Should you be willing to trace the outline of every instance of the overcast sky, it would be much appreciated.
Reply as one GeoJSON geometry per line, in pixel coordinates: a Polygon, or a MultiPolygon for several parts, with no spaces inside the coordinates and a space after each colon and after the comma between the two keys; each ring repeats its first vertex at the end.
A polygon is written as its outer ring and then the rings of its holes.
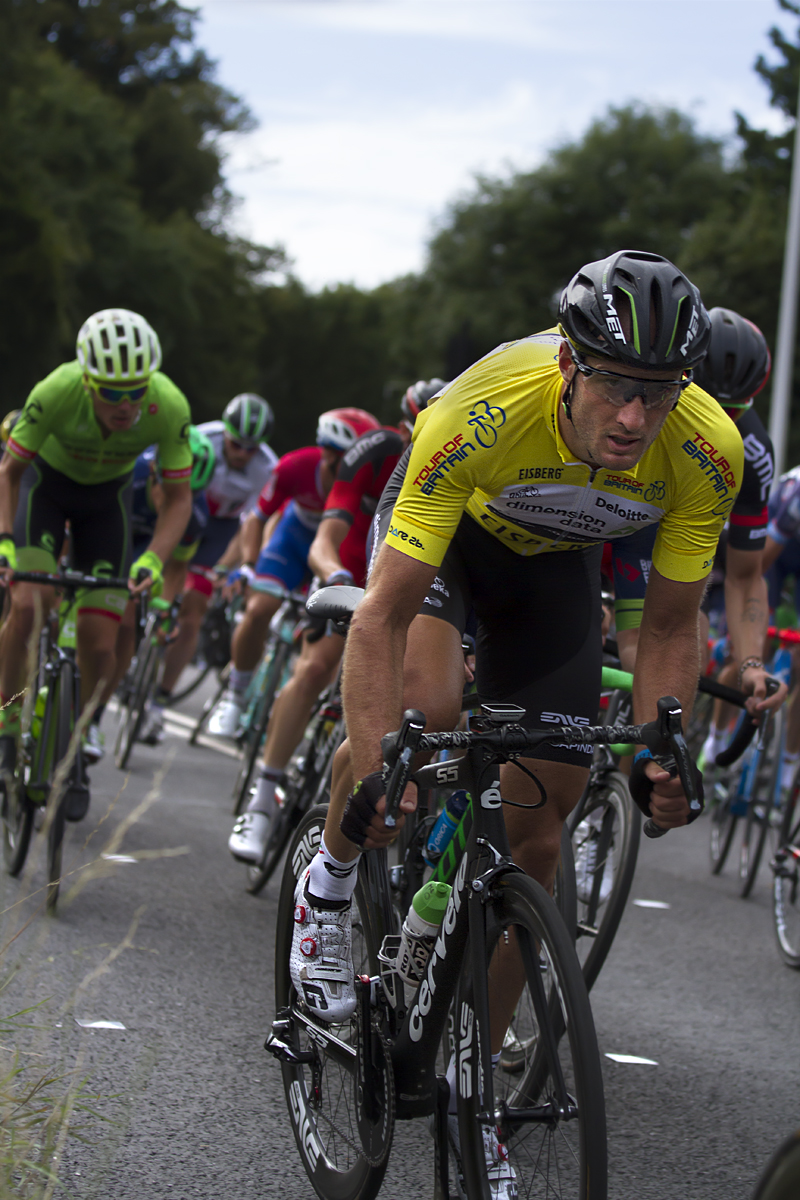
{"type": "Polygon", "coordinates": [[[766,31],[775,23],[793,34],[798,24],[780,12],[774,0],[359,0],[204,0],[197,40],[218,63],[218,80],[245,99],[260,123],[256,132],[228,140],[227,178],[232,191],[243,199],[236,215],[237,230],[259,242],[284,245],[298,276],[313,288],[341,281],[370,286],[423,266],[426,242],[450,200],[464,192],[476,172],[500,174],[536,166],[553,146],[581,135],[593,117],[632,100],[676,106],[694,116],[702,130],[727,136],[733,132],[733,109],[743,111],[752,124],[781,130],[783,121],[767,104],[767,90],[752,68],[758,53],[772,54],[766,31]]]}

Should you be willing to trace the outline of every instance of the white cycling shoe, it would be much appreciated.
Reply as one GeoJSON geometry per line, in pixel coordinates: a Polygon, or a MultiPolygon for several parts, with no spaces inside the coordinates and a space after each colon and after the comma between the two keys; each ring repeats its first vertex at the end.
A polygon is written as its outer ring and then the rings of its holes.
{"type": "MultiPolygon", "coordinates": [[[[498,1141],[496,1128],[484,1126],[482,1130],[488,1181],[492,1200],[518,1200],[519,1195],[514,1167],[509,1163],[507,1147],[498,1141]]],[[[456,1167],[455,1183],[459,1200],[466,1200],[466,1194],[463,1173],[457,1115],[448,1114],[448,1139],[456,1167]]]]}
{"type": "Polygon", "coordinates": [[[231,689],[227,689],[209,718],[207,727],[209,733],[219,736],[232,737],[237,733],[244,705],[244,697],[231,689]]]}
{"type": "Polygon", "coordinates": [[[228,849],[235,858],[245,862],[258,864],[262,861],[269,836],[272,818],[262,812],[254,811],[241,814],[235,822],[232,833],[228,841],[228,849]]]}
{"type": "Polygon", "coordinates": [[[82,746],[83,756],[87,764],[95,764],[103,758],[105,753],[105,740],[104,735],[97,724],[92,723],[87,728],[83,739],[82,746]]]}
{"type": "MultiPolygon", "coordinates": [[[[591,899],[595,876],[598,869],[597,856],[600,832],[591,826],[591,819],[580,823],[577,830],[578,848],[575,858],[575,869],[578,898],[584,903],[589,903],[591,899]]],[[[605,863],[602,867],[603,872],[599,896],[599,904],[605,903],[611,893],[613,881],[613,848],[609,845],[605,863]]]]}
{"type": "Polygon", "coordinates": [[[290,976],[299,998],[326,1022],[333,1024],[347,1022],[356,1008],[351,941],[351,907],[328,909],[313,907],[304,892],[311,868],[307,868],[298,880],[295,892],[294,927],[290,959],[290,976]]]}
{"type": "Polygon", "coordinates": [[[148,709],[143,727],[138,740],[142,743],[150,745],[157,745],[162,741],[164,734],[164,709],[156,705],[151,705],[148,709]]]}

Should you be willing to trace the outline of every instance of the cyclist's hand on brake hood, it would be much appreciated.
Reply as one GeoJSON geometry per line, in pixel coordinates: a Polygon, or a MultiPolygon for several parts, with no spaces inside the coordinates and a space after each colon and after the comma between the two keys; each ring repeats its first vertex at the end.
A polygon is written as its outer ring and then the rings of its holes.
{"type": "Polygon", "coordinates": [[[131,595],[136,595],[149,588],[154,596],[159,596],[163,589],[163,562],[153,551],[147,550],[130,566],[128,583],[131,595]],[[141,571],[147,571],[148,575],[140,581],[137,580],[141,571]]]}
{"type": "Polygon", "coordinates": [[[16,567],[16,549],[14,541],[11,537],[4,537],[0,539],[0,577],[5,577],[8,572],[13,571],[16,567]]]}
{"type": "Polygon", "coordinates": [[[348,798],[340,826],[345,837],[359,847],[366,849],[385,848],[395,839],[404,822],[403,814],[413,812],[416,808],[416,787],[409,785],[400,803],[400,809],[395,827],[386,827],[384,819],[386,805],[385,788],[381,771],[369,773],[356,783],[348,798]]]}

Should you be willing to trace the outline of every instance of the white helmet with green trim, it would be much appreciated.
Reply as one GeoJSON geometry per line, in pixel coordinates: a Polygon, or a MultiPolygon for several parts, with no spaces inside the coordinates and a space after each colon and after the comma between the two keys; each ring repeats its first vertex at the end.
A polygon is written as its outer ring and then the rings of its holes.
{"type": "Polygon", "coordinates": [[[147,379],[158,369],[163,358],[158,337],[150,325],[141,315],[125,309],[115,308],[100,311],[89,317],[80,329],[77,340],[77,358],[84,371],[94,380],[112,383],[125,383],[147,379]]]}
{"type": "Polygon", "coordinates": [[[241,393],[234,397],[224,409],[222,416],[226,431],[230,437],[248,447],[254,447],[268,440],[274,426],[274,415],[271,406],[265,399],[254,393],[241,393]]]}

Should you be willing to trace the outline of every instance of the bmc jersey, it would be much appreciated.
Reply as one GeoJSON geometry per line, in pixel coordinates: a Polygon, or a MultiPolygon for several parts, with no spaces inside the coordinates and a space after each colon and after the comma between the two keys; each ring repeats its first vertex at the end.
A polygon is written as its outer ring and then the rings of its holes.
{"type": "Polygon", "coordinates": [[[779,485],[769,503],[769,521],[767,532],[772,539],[783,546],[794,540],[800,541],[800,467],[795,467],[780,478],[779,485]]]}
{"type": "Polygon", "coordinates": [[[384,428],[362,435],[341,459],[334,484],[325,504],[324,518],[340,518],[352,526],[341,547],[342,562],[352,573],[357,584],[363,584],[366,573],[366,540],[381,494],[404,450],[404,442],[395,429],[384,428]]]}
{"type": "Polygon", "coordinates": [[[288,453],[279,460],[267,484],[259,496],[255,511],[265,520],[275,513],[288,501],[292,501],[296,517],[305,528],[314,530],[318,526],[325,503],[325,496],[322,490],[321,473],[321,449],[317,446],[309,446],[288,453]]]}
{"type": "Polygon", "coordinates": [[[190,479],[192,459],[188,443],[189,405],[183,393],[160,371],[152,375],[147,393],[139,408],[138,418],[129,430],[114,430],[106,438],[95,416],[93,402],[83,385],[83,370],[77,360],[60,366],[32,389],[6,447],[11,455],[22,461],[31,463],[37,454],[54,469],[80,484],[95,484],[111,481],[131,471],[138,455],[153,443],[157,444],[163,479],[173,482],[190,479]]]}
{"type": "Polygon", "coordinates": [[[735,549],[759,551],[764,549],[767,530],[768,510],[768,501],[774,473],[774,453],[770,438],[755,410],[751,408],[745,411],[736,422],[736,427],[742,439],[744,451],[744,463],[742,485],[729,519],[728,544],[735,549]]]}
{"type": "Polygon", "coordinates": [[[411,458],[386,540],[388,544],[409,556],[438,567],[464,511],[506,547],[520,555],[585,549],[658,523],[653,560],[657,570],[668,579],[688,582],[703,579],[711,568],[719,533],[732,508],[742,480],[743,446],[735,427],[716,402],[696,386],[689,386],[636,466],[627,471],[593,467],[575,458],[561,437],[557,421],[564,381],[557,364],[561,336],[555,329],[499,347],[459,376],[416,420],[411,458]]]}
{"type": "Polygon", "coordinates": [[[222,519],[238,518],[244,511],[252,508],[259,494],[268,481],[277,462],[277,456],[266,443],[261,443],[242,471],[235,470],[228,466],[224,456],[224,444],[225,426],[222,421],[211,421],[199,425],[198,429],[210,439],[214,448],[216,461],[213,477],[206,488],[206,496],[211,517],[222,519]]]}

